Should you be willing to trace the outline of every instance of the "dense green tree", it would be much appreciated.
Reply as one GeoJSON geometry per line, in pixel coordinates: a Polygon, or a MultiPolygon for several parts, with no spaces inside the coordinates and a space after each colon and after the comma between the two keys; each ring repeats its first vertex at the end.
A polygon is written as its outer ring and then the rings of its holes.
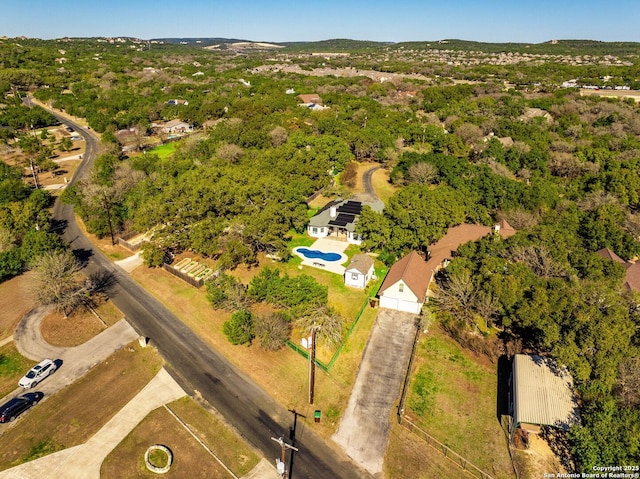
{"type": "Polygon", "coordinates": [[[245,310],[240,310],[232,314],[231,319],[223,323],[223,331],[228,340],[235,345],[247,344],[250,345],[255,336],[254,319],[251,313],[245,310]]]}

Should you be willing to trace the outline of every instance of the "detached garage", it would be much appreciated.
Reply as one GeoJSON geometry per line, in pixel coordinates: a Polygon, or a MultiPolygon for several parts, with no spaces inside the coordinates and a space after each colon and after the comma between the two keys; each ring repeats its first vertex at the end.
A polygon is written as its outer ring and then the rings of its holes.
{"type": "Polygon", "coordinates": [[[414,251],[401,259],[391,267],[379,291],[379,307],[400,311],[419,314],[425,301],[428,288],[431,281],[432,272],[427,263],[417,252],[414,251]]]}

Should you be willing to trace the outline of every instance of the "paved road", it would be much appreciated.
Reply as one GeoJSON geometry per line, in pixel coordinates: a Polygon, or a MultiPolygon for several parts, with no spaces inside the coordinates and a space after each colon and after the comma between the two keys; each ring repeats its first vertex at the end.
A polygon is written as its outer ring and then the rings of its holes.
{"type": "Polygon", "coordinates": [[[376,166],[365,171],[362,178],[363,186],[363,193],[354,195],[353,198],[369,205],[376,211],[381,212],[384,208],[384,202],[378,198],[372,184],[372,175],[382,167],[376,166]]]}
{"type": "MultiPolygon", "coordinates": [[[[149,338],[170,365],[170,371],[186,391],[197,391],[214,407],[251,443],[270,461],[281,455],[280,446],[270,437],[288,436],[293,420],[292,414],[278,404],[264,391],[234,367],[135,282],[123,271],[92,246],[79,229],[75,221],[72,206],[63,204],[58,201],[54,207],[53,217],[65,224],[64,239],[68,241],[76,252],[87,257],[86,272],[90,274],[100,272],[110,273],[114,281],[107,294],[139,333],[149,338]]],[[[304,434],[296,437],[296,446],[300,451],[295,454],[292,478],[340,478],[351,479],[371,476],[354,464],[337,447],[333,448],[308,428],[304,428],[304,434]]],[[[85,159],[78,169],[74,181],[88,173],[93,157],[99,146],[95,137],[90,132],[66,118],[59,116],[60,120],[70,125],[86,138],[87,146],[85,159]]]]}

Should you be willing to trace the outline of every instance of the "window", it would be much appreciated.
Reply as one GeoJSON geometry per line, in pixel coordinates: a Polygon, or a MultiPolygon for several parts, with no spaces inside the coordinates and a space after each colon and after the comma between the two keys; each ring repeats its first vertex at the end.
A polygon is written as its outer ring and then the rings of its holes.
{"type": "Polygon", "coordinates": [[[318,228],[314,227],[312,229],[312,233],[315,234],[319,233],[318,232],[318,228]]]}
{"type": "Polygon", "coordinates": [[[358,273],[352,273],[351,275],[351,279],[354,280],[358,280],[359,278],[359,277],[358,273]]]}
{"type": "Polygon", "coordinates": [[[404,290],[404,285],[405,284],[401,283],[399,285],[399,292],[403,292],[404,290]]]}

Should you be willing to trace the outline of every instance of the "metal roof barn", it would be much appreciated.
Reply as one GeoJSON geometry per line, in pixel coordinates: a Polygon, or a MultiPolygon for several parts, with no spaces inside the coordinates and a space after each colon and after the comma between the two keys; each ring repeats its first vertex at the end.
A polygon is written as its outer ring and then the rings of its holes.
{"type": "Polygon", "coordinates": [[[512,410],[513,414],[512,433],[522,424],[547,425],[566,430],[572,425],[581,421],[572,378],[566,367],[559,367],[552,359],[534,355],[519,354],[514,356],[512,368],[512,410]]]}

